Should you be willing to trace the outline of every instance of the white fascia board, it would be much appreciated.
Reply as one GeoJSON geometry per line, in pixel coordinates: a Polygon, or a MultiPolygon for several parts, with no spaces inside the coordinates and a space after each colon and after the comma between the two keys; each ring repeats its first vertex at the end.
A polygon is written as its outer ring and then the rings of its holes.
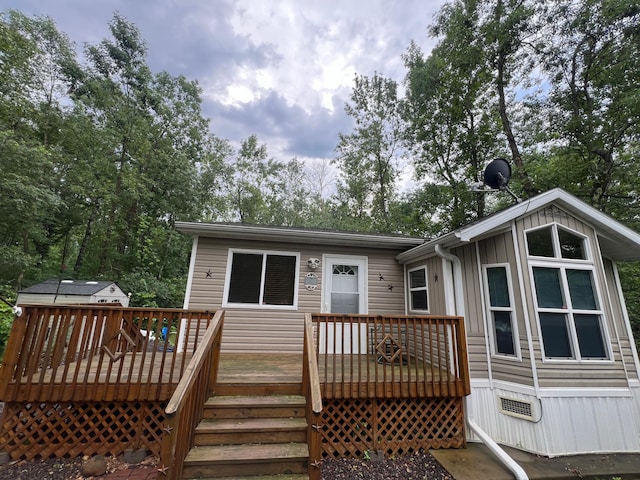
{"type": "Polygon", "coordinates": [[[289,228],[236,224],[224,224],[185,222],[176,222],[176,227],[178,231],[196,236],[237,239],[286,242],[346,246],[352,246],[399,250],[412,248],[423,243],[424,239],[413,237],[391,236],[360,233],[330,231],[308,230],[289,228]]]}
{"type": "Polygon", "coordinates": [[[407,263],[433,254],[436,244],[440,244],[444,248],[451,248],[458,245],[478,240],[485,236],[498,233],[502,229],[508,227],[511,221],[551,204],[559,205],[577,217],[585,220],[595,228],[598,236],[602,238],[609,244],[622,246],[611,250],[610,255],[614,260],[630,260],[640,258],[640,234],[625,226],[619,222],[559,188],[555,188],[530,199],[524,201],[484,219],[440,237],[395,256],[402,263],[407,263]]]}

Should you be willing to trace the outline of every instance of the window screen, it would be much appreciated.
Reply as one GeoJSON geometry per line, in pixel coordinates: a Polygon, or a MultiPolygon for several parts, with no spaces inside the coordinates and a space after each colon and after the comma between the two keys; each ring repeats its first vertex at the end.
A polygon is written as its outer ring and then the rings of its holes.
{"type": "Polygon", "coordinates": [[[229,282],[227,303],[238,303],[264,305],[277,305],[290,306],[294,305],[297,257],[293,255],[285,255],[258,253],[246,253],[234,252],[232,258],[231,272],[229,282]]]}
{"type": "Polygon", "coordinates": [[[232,262],[228,301],[231,303],[259,303],[263,260],[263,254],[234,253],[232,262]]]}
{"type": "Polygon", "coordinates": [[[595,297],[592,280],[592,272],[589,270],[579,270],[567,269],[566,274],[573,308],[583,310],[595,310],[598,308],[595,297]]]}
{"type": "Polygon", "coordinates": [[[490,298],[490,304],[494,307],[509,307],[510,303],[506,269],[502,267],[487,268],[487,276],[490,298]]]}
{"type": "Polygon", "coordinates": [[[545,356],[549,358],[572,358],[573,356],[569,334],[567,327],[566,318],[565,314],[545,313],[540,313],[540,323],[545,351],[545,356]]]}
{"type": "Polygon", "coordinates": [[[267,255],[265,281],[263,303],[270,305],[293,305],[294,297],[294,287],[295,277],[296,257],[291,256],[271,255],[267,255]]]}
{"type": "Polygon", "coordinates": [[[559,277],[560,270],[555,268],[535,267],[533,269],[538,306],[542,308],[566,308],[559,277]]]}

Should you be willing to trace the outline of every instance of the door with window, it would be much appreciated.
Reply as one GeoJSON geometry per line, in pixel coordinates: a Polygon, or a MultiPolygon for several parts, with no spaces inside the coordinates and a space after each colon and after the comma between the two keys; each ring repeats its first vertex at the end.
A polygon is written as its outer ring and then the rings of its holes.
{"type": "MultiPolygon", "coordinates": [[[[326,313],[359,314],[367,313],[367,257],[332,255],[325,255],[323,261],[322,311],[326,313]]],[[[346,324],[337,323],[325,325],[320,332],[321,340],[326,340],[327,353],[358,353],[366,350],[366,327],[357,323],[346,324]]]]}

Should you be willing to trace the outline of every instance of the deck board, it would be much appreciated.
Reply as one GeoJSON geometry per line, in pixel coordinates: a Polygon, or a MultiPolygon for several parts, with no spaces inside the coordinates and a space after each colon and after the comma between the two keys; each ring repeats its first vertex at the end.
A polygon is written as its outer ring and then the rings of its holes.
{"type": "MultiPolygon", "coordinates": [[[[29,378],[23,378],[20,384],[13,384],[9,387],[30,391],[45,398],[74,399],[84,398],[117,399],[168,399],[190,361],[190,354],[167,352],[165,356],[155,355],[151,352],[130,352],[115,360],[106,355],[95,356],[92,361],[71,362],[66,368],[57,368],[54,378],[47,369],[29,378]],[[60,392],[66,383],[81,384],[74,392],[60,392]]],[[[410,361],[406,364],[389,364],[377,362],[375,356],[359,355],[337,356],[320,354],[318,358],[320,382],[323,394],[332,398],[360,396],[439,396],[450,393],[458,381],[453,374],[415,361],[410,361]]],[[[220,357],[218,384],[300,384],[302,380],[302,354],[290,353],[256,354],[224,353],[220,357]]]]}

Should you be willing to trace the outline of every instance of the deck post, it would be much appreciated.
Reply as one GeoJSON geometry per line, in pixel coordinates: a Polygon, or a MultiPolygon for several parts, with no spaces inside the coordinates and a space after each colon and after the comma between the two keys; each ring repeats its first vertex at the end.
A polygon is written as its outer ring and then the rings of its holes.
{"type": "MultiPolygon", "coordinates": [[[[23,342],[26,328],[25,312],[20,316],[15,316],[4,354],[0,371],[0,392],[6,392],[9,383],[14,375],[18,360],[20,348],[23,342]]],[[[13,400],[7,397],[4,401],[13,400]]]]}
{"type": "Polygon", "coordinates": [[[311,412],[308,419],[309,424],[307,436],[308,440],[309,456],[309,468],[308,470],[309,480],[320,480],[322,456],[320,430],[322,427],[322,418],[319,413],[311,412]]]}

